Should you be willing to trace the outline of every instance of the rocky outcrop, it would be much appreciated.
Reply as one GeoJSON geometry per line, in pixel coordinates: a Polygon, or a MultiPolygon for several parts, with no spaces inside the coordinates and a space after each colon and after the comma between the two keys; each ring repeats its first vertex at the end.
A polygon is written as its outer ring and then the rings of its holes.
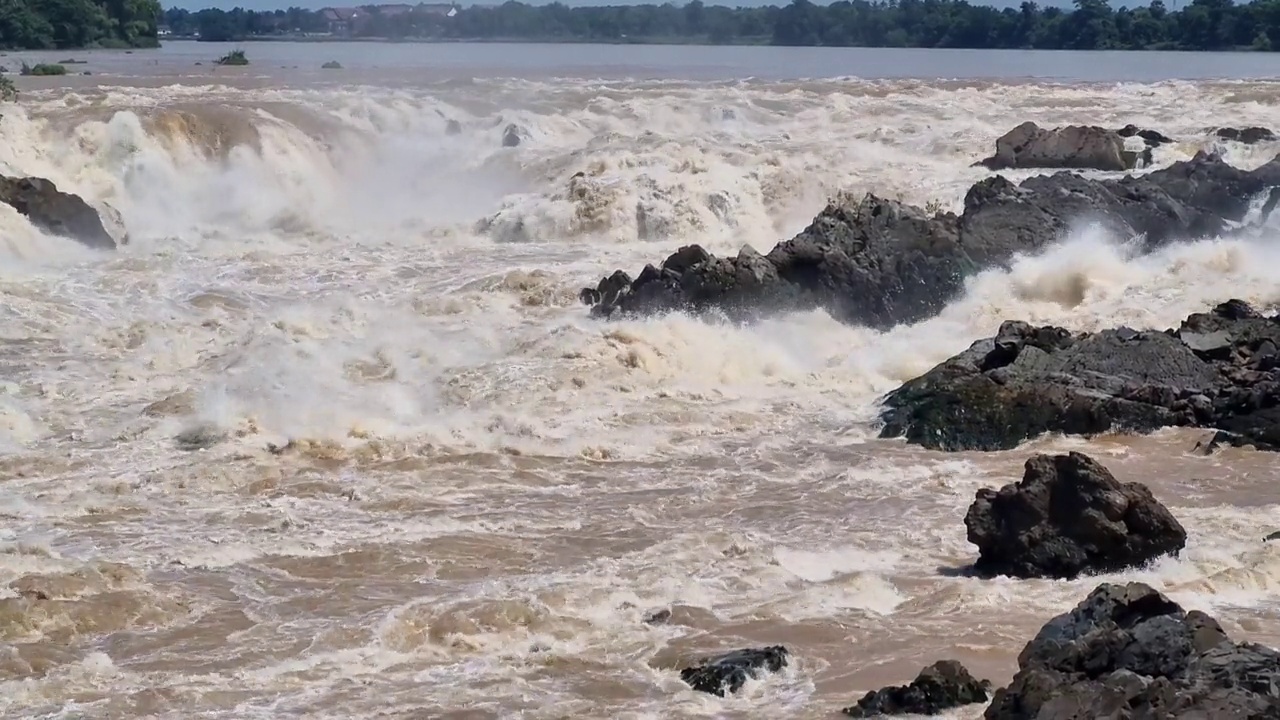
{"type": "Polygon", "coordinates": [[[1076,334],[1058,327],[1034,327],[1018,320],[1005,322],[995,337],[977,341],[970,348],[888,394],[883,400],[881,437],[905,437],[909,442],[941,450],[1002,450],[1047,432],[1087,435],[1113,431],[1146,432],[1169,426],[1200,427],[1221,430],[1214,442],[1273,450],[1280,448],[1280,317],[1263,317],[1241,300],[1230,300],[1209,312],[1190,315],[1178,328],[1160,332],[1123,328],[1076,334]]]}
{"type": "Polygon", "coordinates": [[[1280,159],[1251,172],[1234,168],[1215,155],[1204,154],[1142,176],[1100,181],[1069,173],[1032,177],[1017,185],[998,175],[975,184],[966,195],[963,214],[930,214],[919,208],[869,194],[860,200],[829,204],[802,233],[774,247],[766,256],[746,247],[734,257],[715,257],[699,246],[682,247],[659,265],[648,265],[634,278],[620,270],[579,294],[597,316],[633,315],[679,310],[697,313],[716,312],[740,321],[779,311],[823,308],[842,321],[879,328],[930,318],[963,290],[965,279],[976,272],[1007,263],[1015,254],[1038,250],[1060,239],[1075,221],[1092,218],[1122,237],[1143,237],[1150,248],[1175,239],[1218,234],[1245,217],[1255,196],[1280,183],[1280,159]]]}
{"type": "Polygon", "coordinates": [[[117,212],[105,209],[106,218],[80,196],[60,191],[52,181],[35,177],[13,178],[0,176],[0,201],[10,205],[29,219],[32,224],[44,231],[73,239],[89,247],[97,249],[114,249],[128,240],[117,212]]]}
{"type": "Polygon", "coordinates": [[[1092,169],[1107,171],[1122,171],[1134,169],[1140,160],[1145,164],[1151,163],[1150,148],[1172,141],[1158,132],[1140,129],[1130,125],[1118,131],[1095,126],[1067,126],[1053,129],[1041,128],[1036,123],[1028,121],[1021,124],[996,140],[996,153],[978,163],[990,169],[1039,168],[1092,169]],[[1145,146],[1143,151],[1128,150],[1126,146],[1126,138],[1141,137],[1145,146]]]}
{"type": "Polygon", "coordinates": [[[1243,128],[1219,128],[1214,133],[1218,138],[1250,145],[1266,142],[1272,142],[1278,139],[1274,132],[1267,128],[1254,126],[1243,128]]]}
{"type": "Polygon", "coordinates": [[[978,547],[980,555],[974,567],[980,574],[1033,578],[1071,579],[1085,573],[1110,572],[1142,566],[1158,557],[1178,553],[1186,544],[1186,531],[1142,483],[1119,483],[1104,466],[1084,454],[1073,452],[1065,455],[1037,455],[1026,461],[1023,479],[997,490],[980,489],[965,518],[968,541],[978,547]]]}
{"type": "Polygon", "coordinates": [[[936,715],[948,709],[987,701],[991,685],[989,681],[975,679],[959,662],[952,660],[942,660],[924,669],[910,685],[889,687],[868,693],[855,705],[841,711],[846,715],[857,718],[867,718],[885,715],[936,715]]]}
{"type": "Polygon", "coordinates": [[[681,678],[695,690],[723,697],[728,693],[737,693],[748,679],[779,671],[788,665],[788,650],[782,646],[770,646],[762,648],[746,648],[703,660],[699,665],[683,669],[680,673],[681,678]]]}
{"type": "Polygon", "coordinates": [[[1254,644],[1233,642],[1213,618],[1199,611],[1188,612],[1147,585],[1133,583],[1126,585],[1102,584],[1070,612],[1051,619],[1025,647],[1018,659],[1019,670],[1008,687],[997,691],[984,716],[988,720],[1078,720],[1158,718],[1162,720],[1262,720],[1280,717],[1280,652],[1254,644]]]}

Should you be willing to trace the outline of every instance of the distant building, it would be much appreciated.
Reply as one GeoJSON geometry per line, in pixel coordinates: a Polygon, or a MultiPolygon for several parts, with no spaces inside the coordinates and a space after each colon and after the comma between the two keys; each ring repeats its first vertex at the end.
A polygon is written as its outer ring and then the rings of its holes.
{"type": "Polygon", "coordinates": [[[357,23],[361,20],[365,12],[358,8],[335,8],[329,7],[321,10],[321,14],[326,23],[331,34],[341,36],[349,36],[357,23]]]}
{"type": "Polygon", "coordinates": [[[459,8],[456,4],[450,3],[420,3],[416,9],[420,14],[447,17],[455,17],[459,8]]]}

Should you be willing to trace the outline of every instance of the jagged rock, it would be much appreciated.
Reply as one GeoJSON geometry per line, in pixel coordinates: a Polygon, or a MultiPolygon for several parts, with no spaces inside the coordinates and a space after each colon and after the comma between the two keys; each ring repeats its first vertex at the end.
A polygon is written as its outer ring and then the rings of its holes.
{"type": "Polygon", "coordinates": [[[788,664],[788,650],[782,646],[770,646],[762,648],[746,648],[703,660],[699,665],[681,670],[680,677],[695,690],[723,697],[727,694],[738,692],[749,678],[758,677],[767,672],[778,672],[788,664]]]}
{"type": "Polygon", "coordinates": [[[118,238],[122,243],[127,241],[127,236],[123,236],[123,224],[113,209],[106,224],[99,212],[78,195],[60,191],[53,182],[43,178],[29,177],[20,178],[0,177],[0,201],[9,204],[30,220],[33,225],[47,232],[70,238],[94,249],[116,249],[118,238]],[[114,237],[107,224],[113,226],[120,238],[114,237]]]}
{"type": "Polygon", "coordinates": [[[1008,687],[997,691],[984,716],[988,720],[1140,720],[1272,720],[1280,715],[1280,652],[1259,645],[1233,642],[1213,618],[1199,611],[1188,612],[1145,584],[1102,584],[1071,611],[1049,621],[1019,654],[1019,670],[1008,687]]]}
{"type": "Polygon", "coordinates": [[[1178,329],[1161,332],[1123,328],[1077,334],[1055,327],[1034,328],[1021,322],[1005,322],[995,337],[977,341],[968,349],[889,393],[883,400],[881,437],[905,437],[909,442],[941,450],[1009,450],[1025,440],[1050,432],[1085,435],[1114,431],[1147,432],[1170,426],[1202,427],[1225,431],[1217,442],[1274,450],[1280,446],[1280,317],[1264,318],[1240,300],[1231,300],[1209,312],[1190,315],[1178,329]]]}
{"type": "Polygon", "coordinates": [[[1185,546],[1186,531],[1142,483],[1119,483],[1103,465],[1078,452],[1065,455],[1037,455],[1026,461],[1023,480],[997,490],[980,489],[965,518],[968,541],[978,547],[980,554],[974,568],[984,575],[1006,575],[1015,577],[1071,579],[1083,573],[1107,572],[1139,567],[1160,556],[1177,553],[1185,546]]]}
{"type": "Polygon", "coordinates": [[[1118,132],[1095,126],[1069,126],[1052,129],[1041,128],[1036,123],[1028,121],[1021,124],[996,140],[996,154],[979,163],[990,169],[1023,168],[1064,168],[1121,171],[1133,169],[1140,155],[1126,150],[1124,137],[1118,132]]]}
{"type": "Polygon", "coordinates": [[[463,129],[461,123],[455,119],[449,119],[446,121],[445,132],[447,136],[455,136],[461,134],[463,129]]]}
{"type": "Polygon", "coordinates": [[[1255,196],[1280,183],[1280,159],[1251,172],[1233,168],[1217,156],[1201,153],[1193,159],[1142,176],[1099,181],[1066,172],[1030,178],[1017,185],[998,175],[975,184],[966,195],[963,214],[931,214],[918,208],[869,194],[857,201],[832,202],[796,237],[778,244],[766,256],[746,247],[735,257],[716,257],[697,246],[682,247],[659,267],[647,266],[634,280],[620,270],[579,295],[598,317],[680,311],[723,314],[740,321],[783,311],[823,308],[839,320],[882,329],[931,317],[963,291],[967,276],[1009,262],[1016,254],[1039,250],[1059,240],[1079,217],[1095,218],[1122,238],[1142,237],[1148,250],[1179,238],[1211,236],[1228,232],[1227,223],[1244,220],[1255,196]]]}
{"type": "Polygon", "coordinates": [[[888,687],[866,694],[857,704],[842,711],[845,715],[857,718],[866,718],[884,715],[935,715],[952,708],[987,701],[991,685],[989,681],[975,679],[959,662],[952,660],[943,660],[923,669],[910,685],[888,687]]]}
{"type": "Polygon", "coordinates": [[[1219,128],[1214,134],[1221,139],[1238,142],[1247,145],[1251,145],[1263,142],[1272,142],[1278,139],[1274,132],[1267,128],[1254,126],[1243,128],[1219,128]]]}

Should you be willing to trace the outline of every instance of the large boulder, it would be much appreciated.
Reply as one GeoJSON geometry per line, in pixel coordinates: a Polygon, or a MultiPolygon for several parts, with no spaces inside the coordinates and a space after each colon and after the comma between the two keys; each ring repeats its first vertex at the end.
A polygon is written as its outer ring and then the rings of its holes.
{"type": "Polygon", "coordinates": [[[963,214],[932,214],[916,207],[873,195],[830,203],[802,232],[762,255],[746,247],[735,257],[716,257],[697,245],[682,247],[658,266],[648,265],[634,278],[619,270],[579,294],[595,316],[610,317],[678,311],[724,314],[739,321],[782,311],[823,308],[839,320],[882,329],[931,317],[963,291],[966,278],[982,270],[1007,264],[1016,254],[1039,250],[1057,241],[1080,219],[1096,220],[1123,238],[1142,238],[1149,249],[1176,239],[1221,234],[1248,215],[1253,197],[1280,183],[1280,159],[1249,172],[1227,165],[1219,156],[1201,153],[1193,159],[1141,176],[1099,181],[1068,172],[1030,178],[1017,185],[998,175],[974,184],[965,197],[963,214]]]}
{"type": "Polygon", "coordinates": [[[1093,169],[1107,171],[1121,171],[1134,169],[1141,154],[1126,149],[1126,137],[1116,131],[1094,126],[1068,126],[1051,129],[1039,127],[1036,123],[1028,121],[1021,124],[997,139],[995,154],[979,163],[989,169],[1040,168],[1093,169]]]}
{"type": "Polygon", "coordinates": [[[1026,461],[1023,479],[997,490],[980,489],[965,518],[968,540],[980,549],[975,568],[981,574],[1033,578],[1071,579],[1083,573],[1107,572],[1139,567],[1160,556],[1178,553],[1185,545],[1186,531],[1142,483],[1119,483],[1104,466],[1084,454],[1073,452],[1065,455],[1037,455],[1026,461]]]}
{"type": "Polygon", "coordinates": [[[1241,300],[1230,300],[1209,312],[1190,315],[1179,328],[1160,332],[1123,328],[1076,334],[1058,327],[1035,327],[1020,321],[1003,322],[996,336],[975,342],[970,348],[884,396],[881,437],[904,437],[909,442],[941,450],[1009,450],[1026,440],[1048,432],[1088,435],[1113,431],[1148,432],[1171,425],[1222,429],[1218,441],[1270,450],[1280,448],[1280,317],[1265,318],[1241,300]]]}
{"type": "Polygon", "coordinates": [[[116,249],[118,240],[121,244],[126,241],[123,231],[123,224],[113,209],[109,212],[107,224],[97,210],[78,195],[60,191],[52,181],[35,177],[12,178],[0,176],[0,201],[12,206],[35,226],[49,233],[70,238],[94,249],[116,249]],[[114,233],[107,228],[108,223],[112,226],[114,233]]]}
{"type": "Polygon", "coordinates": [[[885,715],[937,715],[947,710],[965,705],[987,702],[991,685],[989,681],[975,679],[959,662],[952,660],[943,660],[923,669],[908,686],[894,686],[867,693],[856,705],[843,709],[843,714],[857,718],[867,718],[885,715]]]}
{"type": "Polygon", "coordinates": [[[1188,612],[1153,589],[1141,583],[1100,585],[1074,609],[1049,621],[1025,647],[1018,658],[1019,670],[1008,687],[997,691],[985,714],[986,720],[1139,720],[1271,720],[1280,716],[1280,652],[1254,644],[1233,642],[1213,618],[1199,611],[1188,612]]]}

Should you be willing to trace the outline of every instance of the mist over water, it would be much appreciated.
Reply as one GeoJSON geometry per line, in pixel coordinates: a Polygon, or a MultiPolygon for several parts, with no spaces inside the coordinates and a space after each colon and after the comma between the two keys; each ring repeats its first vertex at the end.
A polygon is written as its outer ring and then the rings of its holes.
{"type": "Polygon", "coordinates": [[[609,81],[544,78],[392,86],[176,82],[31,89],[0,117],[0,173],[37,175],[121,212],[132,241],[110,256],[41,233],[6,205],[0,212],[0,714],[13,717],[589,717],[825,717],[882,684],[908,682],[924,664],[952,656],[1001,684],[1031,633],[1099,582],[976,580],[956,571],[973,559],[960,521],[976,489],[1013,480],[1032,451],[1085,449],[1124,479],[1146,482],[1188,528],[1188,551],[1145,571],[1112,576],[1145,580],[1187,606],[1213,611],[1235,637],[1276,642],[1280,551],[1258,540],[1277,524],[1273,457],[1240,450],[1190,456],[1198,433],[1164,432],[1148,438],[1042,439],[1014,452],[941,454],[874,439],[877,397],[1015,318],[1088,330],[1119,325],[1162,328],[1231,296],[1275,308],[1276,223],[1247,239],[1192,238],[1145,257],[1086,226],[1046,252],[982,274],[935,319],[883,333],[839,324],[820,312],[780,316],[747,327],[678,315],[604,323],[588,318],[575,293],[618,267],[632,272],[693,241],[719,253],[750,245],[763,252],[799,230],[838,192],[875,194],[958,211],[995,138],[1021,121],[1149,126],[1184,141],[1156,151],[1160,166],[1214,146],[1240,167],[1259,166],[1280,148],[1210,143],[1206,130],[1221,125],[1274,125],[1280,90],[1268,83],[1051,84],[898,80],[609,81]],[[759,643],[786,643],[798,659],[786,672],[727,700],[691,692],[672,670],[699,654],[759,643]],[[672,624],[648,626],[645,614],[675,604],[672,624]],[[518,148],[502,147],[510,123],[524,133],[518,148]]]}

